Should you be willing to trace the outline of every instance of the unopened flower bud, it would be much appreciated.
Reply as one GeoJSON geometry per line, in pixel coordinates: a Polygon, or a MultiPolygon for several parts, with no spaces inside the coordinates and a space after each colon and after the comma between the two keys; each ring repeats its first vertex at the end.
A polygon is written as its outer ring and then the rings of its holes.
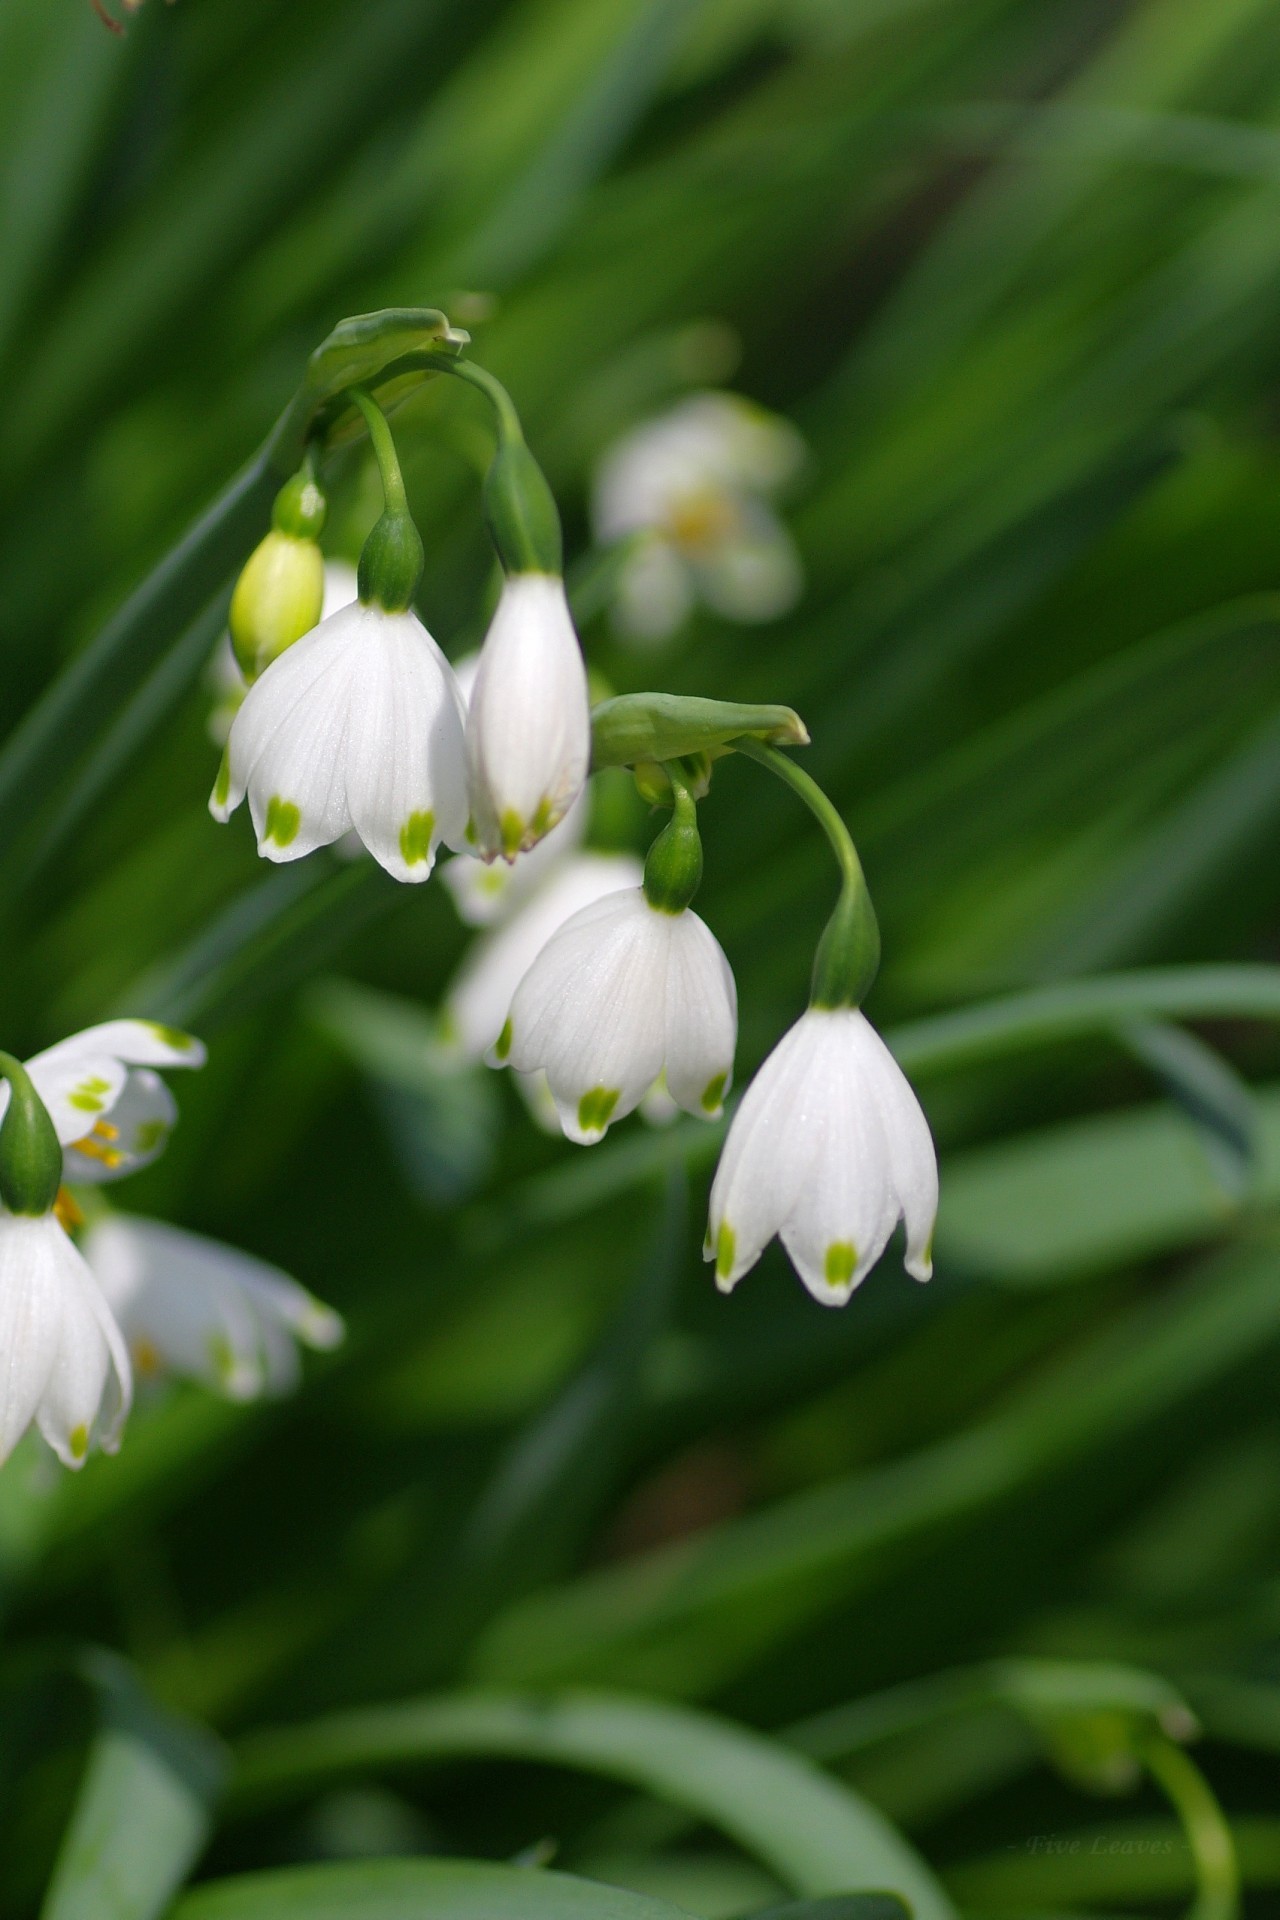
{"type": "Polygon", "coordinates": [[[273,527],[248,560],[235,587],[230,608],[229,627],[236,658],[247,682],[252,683],[275,658],[320,621],[324,595],[324,560],[317,541],[326,515],[326,501],[311,472],[305,467],[280,490],[273,511],[273,527]]]}
{"type": "Polygon", "coordinates": [[[63,1158],[58,1136],[47,1109],[22,1064],[8,1054],[0,1053],[0,1073],[9,1083],[10,1095],[0,1130],[0,1200],[11,1215],[42,1216],[52,1211],[62,1179],[63,1158]]]}

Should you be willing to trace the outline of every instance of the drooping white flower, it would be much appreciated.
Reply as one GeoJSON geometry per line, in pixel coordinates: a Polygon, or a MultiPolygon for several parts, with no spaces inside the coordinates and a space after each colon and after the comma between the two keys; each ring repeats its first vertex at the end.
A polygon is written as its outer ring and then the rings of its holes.
{"type": "Polygon", "coordinates": [[[640,537],[621,568],[616,587],[615,614],[620,629],[640,642],[665,639],[681,625],[698,599],[728,619],[747,623],[774,620],[794,604],[803,585],[796,545],[768,501],[799,469],[805,454],[802,440],[791,424],[729,392],[702,392],[624,435],[600,462],[593,493],[593,522],[597,540],[608,545],[627,536],[640,537]]]}
{"type": "MultiPolygon", "coordinates": [[[[496,1045],[509,1014],[517,987],[554,934],[578,911],[609,895],[640,886],[642,865],[633,855],[572,852],[564,855],[501,924],[473,944],[445,998],[444,1013],[448,1031],[468,1057],[481,1059],[496,1045]]],[[[534,859],[540,848],[517,864],[517,873],[525,860],[534,859]]]]}
{"type": "Polygon", "coordinates": [[[663,1073],[670,1096],[687,1111],[708,1119],[718,1116],[731,1075],[736,1036],[736,991],[727,959],[705,923],[689,909],[674,914],[652,907],[641,887],[613,893],[574,914],[547,943],[521,982],[495,1053],[522,1073],[545,1070],[566,1136],[585,1145],[601,1138],[611,1121],[630,1113],[663,1073]]]}
{"type": "MultiPolygon", "coordinates": [[[[469,926],[487,927],[507,918],[529,897],[564,856],[573,854],[585,835],[589,805],[585,786],[559,823],[533,847],[510,861],[487,861],[465,852],[445,864],[441,878],[452,895],[459,917],[469,926]]],[[[468,708],[480,662],[479,650],[459,658],[453,666],[462,697],[468,708]]]]}
{"type": "Polygon", "coordinates": [[[477,847],[485,858],[512,857],[534,846],[565,816],[585,784],[590,756],[590,713],[585,663],[559,575],[531,572],[508,575],[481,653],[469,704],[467,735],[472,820],[477,847]]]}
{"type": "MultiPolygon", "coordinates": [[[[30,1077],[51,1118],[63,1150],[64,1178],[71,1183],[97,1183],[121,1178],[150,1163],[162,1152],[177,1115],[176,1102],[155,1068],[197,1068],[205,1064],[205,1049],[199,1041],[177,1030],[147,1021],[122,1018],[87,1029],[38,1054],[26,1063],[30,1077]]],[[[8,1108],[9,1085],[0,1082],[0,1119],[8,1108]]]]}
{"type": "Polygon", "coordinates": [[[291,861],[340,838],[352,828],[381,865],[397,879],[420,882],[430,875],[438,843],[461,847],[467,823],[465,714],[451,667],[415,614],[356,604],[340,609],[279,656],[254,684],[236,716],[209,810],[225,821],[247,795],[261,854],[274,861],[291,861]]]}
{"type": "Polygon", "coordinates": [[[336,1347],[345,1335],[341,1318],[280,1270],[227,1245],[151,1220],[112,1213],[93,1221],[83,1238],[83,1254],[124,1335],[140,1377],[165,1371],[200,1380],[229,1398],[242,1401],[290,1390],[299,1378],[298,1342],[318,1350],[336,1347]]]}
{"type": "MultiPolygon", "coordinates": [[[[205,674],[205,683],[213,699],[205,724],[208,737],[220,748],[225,746],[235,717],[249,689],[236,658],[229,633],[224,632],[211,655],[205,674]]],[[[320,617],[322,621],[338,610],[356,601],[358,592],[356,568],[341,560],[325,560],[323,571],[323,603],[320,617]]]]}
{"type": "Polygon", "coordinates": [[[938,1198],[936,1155],[930,1131],[912,1088],[886,1045],[861,1012],[851,1008],[810,1008],[774,1048],[742,1097],[729,1131],[712,1188],[706,1257],[715,1260],[717,1285],[729,1292],[777,1234],[810,1294],[824,1305],[841,1306],[880,1257],[900,1218],[906,1226],[905,1266],[913,1277],[926,1281],[931,1276],[931,1245],[938,1198]]]}
{"type": "Polygon", "coordinates": [[[0,1206],[0,1462],[7,1458],[32,1421],[66,1466],[80,1467],[93,1441],[114,1452],[133,1396],[127,1349],[93,1275],[54,1214],[15,1215],[0,1206]]]}

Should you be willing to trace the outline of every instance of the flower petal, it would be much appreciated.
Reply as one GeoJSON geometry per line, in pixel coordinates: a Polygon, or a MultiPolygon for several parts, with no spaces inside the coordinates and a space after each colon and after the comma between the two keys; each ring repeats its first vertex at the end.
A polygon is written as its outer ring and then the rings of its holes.
{"type": "Polygon", "coordinates": [[[368,608],[365,620],[367,656],[364,669],[350,687],[351,710],[345,778],[350,819],[368,850],[399,881],[423,881],[429,876],[440,839],[457,846],[465,834],[468,813],[463,708],[451,667],[430,635],[411,612],[393,615],[368,608]]]}
{"type": "Polygon", "coordinates": [[[480,847],[487,857],[511,856],[534,845],[563,817],[584,786],[590,755],[590,717],[585,662],[568,607],[562,578],[529,572],[508,577],[484,643],[469,706],[467,728],[472,814],[480,847]]]}
{"type": "Polygon", "coordinates": [[[732,972],[718,941],[698,915],[688,910],[670,918],[666,998],[665,1081],[672,1098],[685,1110],[703,1119],[718,1118],[731,1080],[737,1033],[736,990],[732,972]]]}
{"type": "Polygon", "coordinates": [[[665,1038],[666,978],[670,917],[653,911],[640,889],[614,893],[575,914],[548,942],[521,982],[511,1006],[508,1058],[518,1072],[545,1070],[567,1136],[583,1145],[601,1138],[611,1121],[631,1113],[662,1069],[665,1038]]]}
{"type": "MultiPolygon", "coordinates": [[[[643,874],[639,861],[630,855],[581,854],[567,856],[508,922],[473,945],[445,999],[445,1015],[464,1052],[471,1058],[481,1059],[498,1041],[522,978],[553,935],[578,911],[613,892],[638,888],[643,874]]],[[[462,862],[454,860],[446,870],[446,875],[462,862]]],[[[538,849],[524,859],[537,858],[538,849]]]]}
{"type": "Polygon", "coordinates": [[[51,1215],[38,1219],[16,1217],[0,1210],[0,1463],[6,1460],[32,1421],[44,1394],[58,1354],[62,1305],[51,1235],[66,1236],[51,1215]]]}
{"type": "Polygon", "coordinates": [[[803,1186],[814,1149],[815,1117],[804,1096],[813,1073],[814,1036],[803,1017],[785,1034],[748,1084],[734,1115],[711,1189],[706,1257],[715,1261],[717,1286],[726,1293],[749,1270],[788,1217],[803,1186]]]}
{"type": "Polygon", "coordinates": [[[148,1067],[130,1070],[122,1091],[108,1114],[64,1147],[64,1179],[69,1183],[97,1184],[122,1178],[150,1164],[162,1153],[177,1118],[177,1105],[165,1082],[148,1067]]]}

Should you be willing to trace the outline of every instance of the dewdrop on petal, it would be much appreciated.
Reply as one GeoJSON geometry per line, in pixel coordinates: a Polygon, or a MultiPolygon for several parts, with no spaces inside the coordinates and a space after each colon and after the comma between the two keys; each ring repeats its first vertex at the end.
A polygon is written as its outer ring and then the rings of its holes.
{"type": "Polygon", "coordinates": [[[158,1222],[113,1212],[93,1220],[83,1238],[83,1254],[126,1339],[139,1377],[165,1372],[195,1379],[230,1398],[241,1401],[289,1392],[300,1377],[298,1344],[324,1351],[340,1344],[345,1334],[342,1319],[283,1272],[228,1245],[158,1222]]]}

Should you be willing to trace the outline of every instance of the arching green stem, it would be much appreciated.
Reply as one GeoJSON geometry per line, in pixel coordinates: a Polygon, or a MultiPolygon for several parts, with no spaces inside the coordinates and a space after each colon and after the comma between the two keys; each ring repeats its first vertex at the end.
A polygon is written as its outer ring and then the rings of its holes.
{"type": "Polygon", "coordinates": [[[878,925],[855,844],[838,810],[812,777],[783,751],[746,735],[733,743],[736,750],[765,767],[798,795],[824,830],[840,868],[843,883],[837,905],[816,950],[809,1003],[818,1008],[858,1007],[867,994],[879,968],[880,944],[878,925]]]}
{"type": "Polygon", "coordinates": [[[364,605],[379,605],[389,612],[401,612],[410,606],[423,572],[424,556],[421,540],[410,514],[399,460],[388,422],[374,400],[363,389],[353,388],[348,395],[365,419],[379,468],[385,503],[384,512],[369,535],[358,564],[359,598],[364,605]]]}
{"type": "Polygon", "coordinates": [[[1186,1920],[1237,1920],[1240,1907],[1239,1869],[1233,1839],[1223,1811],[1200,1770],[1182,1748],[1162,1735],[1150,1735],[1141,1744],[1141,1756],[1150,1774],[1164,1792],[1179,1816],[1193,1860],[1197,1886],[1197,1895],[1186,1920]]]}
{"type": "Polygon", "coordinates": [[[407,500],[400,463],[389,424],[379,406],[362,388],[350,389],[349,397],[364,417],[378,464],[386,510],[394,512],[408,512],[407,500]]]}
{"type": "Polygon", "coordinates": [[[497,439],[496,452],[484,481],[484,508],[490,534],[505,573],[536,573],[560,574],[563,569],[563,544],[558,508],[542,470],[527,446],[518,411],[503,384],[486,369],[470,361],[432,357],[430,363],[436,370],[454,375],[483,393],[494,411],[497,439]]]}

